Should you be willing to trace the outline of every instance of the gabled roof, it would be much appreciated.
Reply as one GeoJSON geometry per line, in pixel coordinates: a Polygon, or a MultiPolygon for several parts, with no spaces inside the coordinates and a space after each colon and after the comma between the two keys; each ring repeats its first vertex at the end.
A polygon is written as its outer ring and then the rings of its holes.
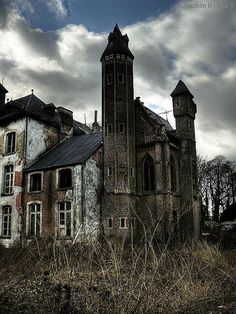
{"type": "Polygon", "coordinates": [[[85,134],[71,137],[64,140],[49,151],[40,156],[37,160],[25,169],[27,172],[39,170],[43,170],[66,166],[79,164],[87,160],[102,144],[102,133],[93,133],[91,134],[85,134]]]}
{"type": "Polygon", "coordinates": [[[108,38],[108,42],[107,46],[104,51],[101,57],[101,62],[106,55],[115,54],[123,54],[130,57],[133,61],[134,57],[129,48],[128,49],[128,44],[129,40],[127,34],[126,35],[122,35],[122,34],[117,24],[116,24],[112,33],[109,34],[108,38]]]}
{"type": "Polygon", "coordinates": [[[186,93],[190,95],[193,98],[194,97],[189,90],[185,84],[182,80],[179,80],[179,81],[172,93],[169,95],[173,97],[174,96],[176,96],[182,94],[186,94],[186,93]]]}

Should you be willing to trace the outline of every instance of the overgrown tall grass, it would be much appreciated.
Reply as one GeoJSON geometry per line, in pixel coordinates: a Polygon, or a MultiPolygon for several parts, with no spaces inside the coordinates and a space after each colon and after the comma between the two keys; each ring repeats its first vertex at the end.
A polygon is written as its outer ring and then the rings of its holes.
{"type": "Polygon", "coordinates": [[[102,245],[98,243],[89,245],[83,244],[67,245],[54,241],[49,245],[45,242],[31,244],[26,248],[17,247],[8,249],[1,248],[0,257],[0,305],[1,313],[204,313],[203,309],[219,304],[223,304],[234,288],[236,271],[233,263],[229,263],[224,254],[215,247],[206,243],[197,241],[171,250],[166,247],[160,249],[153,247],[151,243],[133,246],[122,243],[117,244],[106,238],[102,245]]]}

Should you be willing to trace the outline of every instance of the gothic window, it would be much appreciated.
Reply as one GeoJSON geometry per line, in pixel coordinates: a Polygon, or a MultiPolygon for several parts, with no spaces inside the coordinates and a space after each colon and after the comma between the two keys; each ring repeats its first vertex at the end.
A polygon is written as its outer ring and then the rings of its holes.
{"type": "Polygon", "coordinates": [[[124,74],[122,73],[118,73],[117,76],[117,82],[120,84],[124,84],[124,74]]]}
{"type": "Polygon", "coordinates": [[[58,187],[64,189],[73,187],[72,186],[72,174],[71,169],[63,169],[58,172],[58,187]]]}
{"type": "Polygon", "coordinates": [[[155,178],[155,167],[153,159],[149,155],[145,158],[143,166],[143,175],[144,183],[143,181],[144,187],[144,191],[153,191],[155,188],[155,182],[154,184],[155,178]]]}
{"type": "Polygon", "coordinates": [[[13,192],[13,165],[6,165],[4,168],[4,182],[3,193],[6,194],[12,194],[13,192]]]}
{"type": "Polygon", "coordinates": [[[31,174],[30,177],[30,182],[29,191],[32,192],[37,192],[42,190],[42,174],[40,173],[34,173],[36,174],[31,174]]]}
{"type": "Polygon", "coordinates": [[[107,218],[107,228],[111,229],[112,227],[113,229],[113,218],[107,218]]]}
{"type": "Polygon", "coordinates": [[[171,183],[171,191],[174,192],[176,191],[176,169],[175,162],[172,156],[171,155],[170,162],[170,167],[171,183]]]}
{"type": "Polygon", "coordinates": [[[32,237],[39,237],[41,232],[41,207],[40,203],[30,203],[28,209],[29,207],[29,236],[32,237]]]}
{"type": "Polygon", "coordinates": [[[64,237],[71,237],[72,232],[71,231],[71,221],[72,223],[71,214],[71,203],[69,202],[62,202],[58,203],[58,216],[59,232],[59,236],[64,237]]]}
{"type": "Polygon", "coordinates": [[[2,236],[5,237],[11,237],[11,221],[12,207],[7,205],[2,207],[2,236]]]}
{"type": "Polygon", "coordinates": [[[6,135],[6,140],[5,153],[8,154],[13,153],[15,152],[16,144],[16,134],[15,132],[11,132],[6,135]]]}
{"type": "Polygon", "coordinates": [[[126,229],[127,227],[127,219],[128,218],[122,217],[118,220],[120,221],[119,228],[122,229],[126,229]]]}
{"type": "Polygon", "coordinates": [[[107,74],[107,85],[111,85],[113,80],[112,74],[107,74]]]}

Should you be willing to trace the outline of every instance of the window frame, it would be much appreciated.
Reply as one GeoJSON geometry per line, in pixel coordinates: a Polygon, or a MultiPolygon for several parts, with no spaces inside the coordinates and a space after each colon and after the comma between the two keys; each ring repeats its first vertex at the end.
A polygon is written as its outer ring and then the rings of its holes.
{"type": "Polygon", "coordinates": [[[119,229],[127,229],[128,228],[127,225],[128,225],[127,222],[127,217],[120,217],[119,220],[119,229]],[[124,225],[123,227],[121,221],[124,221],[124,225]]]}
{"type": "Polygon", "coordinates": [[[28,192],[32,193],[36,193],[44,191],[43,190],[43,172],[35,172],[33,173],[29,173],[28,176],[28,192]],[[39,175],[41,176],[41,180],[40,189],[36,190],[32,190],[31,185],[31,179],[33,180],[32,176],[33,177],[35,175],[39,175]]]}
{"type": "Polygon", "coordinates": [[[149,154],[145,156],[143,162],[143,190],[145,193],[148,192],[154,192],[156,187],[156,181],[155,183],[156,178],[155,169],[155,163],[153,158],[149,155],[149,154]],[[147,183],[146,179],[147,181],[148,179],[148,185],[147,183]],[[148,169],[145,168],[148,167],[148,169]],[[151,168],[152,166],[153,168],[153,169],[151,168]],[[146,165],[147,162],[147,167],[146,165]],[[148,171],[147,173],[145,172],[148,171]],[[152,173],[153,170],[153,175],[152,173]]]}
{"type": "Polygon", "coordinates": [[[6,164],[3,169],[3,189],[2,191],[3,195],[10,195],[14,194],[14,164],[6,164]],[[6,168],[8,167],[12,167],[12,170],[7,172],[6,168]],[[8,176],[9,178],[6,177],[8,176]],[[10,191],[7,191],[8,190],[10,191]]]}
{"type": "Polygon", "coordinates": [[[28,214],[28,224],[27,228],[28,232],[28,237],[30,238],[37,239],[41,237],[42,229],[42,203],[38,201],[32,201],[27,204],[28,214]],[[33,216],[35,216],[34,219],[34,221],[32,221],[33,216]],[[31,211],[31,207],[33,207],[33,211],[31,211]],[[33,233],[32,230],[32,228],[33,229],[33,233]],[[33,224],[33,228],[32,227],[33,224]]]}
{"type": "Polygon", "coordinates": [[[4,238],[11,238],[12,232],[12,206],[8,205],[4,205],[3,207],[2,205],[2,229],[1,236],[4,238]],[[6,213],[4,213],[5,209],[6,209],[10,210],[6,213]],[[4,226],[5,222],[7,224],[6,229],[4,226]],[[4,234],[4,230],[7,230],[6,234],[4,234]]]}
{"type": "MultiPolygon", "coordinates": [[[[68,167],[64,168],[62,168],[57,170],[57,189],[60,190],[65,190],[72,189],[73,187],[72,168],[68,167]],[[61,174],[66,171],[70,171],[70,185],[68,184],[69,185],[64,184],[66,185],[61,185],[61,174]]],[[[68,180],[64,178],[65,181],[68,180]]]]}
{"type": "Polygon", "coordinates": [[[110,217],[106,219],[107,227],[107,229],[113,229],[113,218],[110,217]],[[111,222],[111,226],[110,223],[109,222],[111,222]]]}
{"type": "Polygon", "coordinates": [[[63,200],[57,203],[57,234],[59,238],[71,238],[73,233],[72,226],[73,228],[72,223],[73,219],[72,218],[72,202],[63,200]],[[64,220],[64,223],[61,223],[61,219],[64,220]],[[62,230],[64,230],[63,235],[62,232],[61,234],[62,230]],[[64,216],[62,219],[62,215],[64,216]],[[69,230],[69,234],[68,232],[69,230]]]}
{"type": "Polygon", "coordinates": [[[113,134],[113,124],[109,124],[111,123],[107,124],[106,129],[106,133],[109,134],[113,134]]]}
{"type": "Polygon", "coordinates": [[[113,167],[111,166],[107,166],[107,175],[108,177],[112,177],[113,175],[113,167]]]}
{"type": "Polygon", "coordinates": [[[14,154],[16,151],[16,139],[17,135],[15,131],[9,131],[9,132],[5,134],[5,146],[4,151],[6,155],[14,154]],[[11,140],[10,142],[10,137],[12,135],[13,137],[13,141],[11,138],[11,140]],[[9,146],[10,146],[10,148],[8,151],[9,146]],[[9,145],[9,141],[10,143],[11,141],[10,145],[9,145]],[[14,144],[13,146],[12,141],[14,144]]]}
{"type": "Polygon", "coordinates": [[[170,161],[170,186],[171,192],[175,193],[177,190],[177,169],[175,160],[173,156],[171,154],[170,161]]]}

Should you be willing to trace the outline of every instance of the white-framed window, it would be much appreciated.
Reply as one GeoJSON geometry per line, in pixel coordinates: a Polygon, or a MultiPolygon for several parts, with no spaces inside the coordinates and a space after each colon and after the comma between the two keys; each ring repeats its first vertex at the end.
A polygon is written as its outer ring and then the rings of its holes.
{"type": "Polygon", "coordinates": [[[12,207],[7,205],[2,207],[2,236],[5,237],[11,237],[11,227],[12,211],[12,207]]]}
{"type": "Polygon", "coordinates": [[[107,176],[112,176],[113,175],[113,171],[111,170],[113,170],[112,166],[108,166],[107,169],[107,176]]]}
{"type": "Polygon", "coordinates": [[[11,132],[6,134],[5,147],[5,153],[8,154],[14,153],[16,149],[16,132],[11,132]]]}
{"type": "Polygon", "coordinates": [[[42,190],[42,173],[34,173],[29,175],[29,192],[38,192],[42,190]]]}
{"type": "Polygon", "coordinates": [[[12,194],[13,192],[13,185],[14,167],[11,163],[10,165],[6,165],[4,168],[4,179],[3,194],[12,194]]]}
{"type": "Polygon", "coordinates": [[[113,218],[107,218],[107,227],[108,229],[112,229],[113,227],[113,218]]]}
{"type": "Polygon", "coordinates": [[[41,203],[37,202],[33,202],[35,203],[29,203],[28,205],[29,223],[29,237],[33,237],[37,238],[40,237],[41,233],[41,203]]]}
{"type": "Polygon", "coordinates": [[[59,232],[58,236],[61,237],[71,237],[72,233],[72,227],[71,225],[72,221],[71,202],[64,201],[58,203],[58,224],[59,232]]]}
{"type": "Polygon", "coordinates": [[[117,73],[117,82],[120,84],[124,84],[124,73],[117,73]]]}
{"type": "Polygon", "coordinates": [[[119,228],[122,229],[127,229],[127,218],[125,217],[120,217],[119,220],[119,228]]]}
{"type": "Polygon", "coordinates": [[[67,169],[62,169],[58,171],[58,188],[61,189],[71,189],[72,187],[72,172],[70,168],[65,168],[67,169]]]}

